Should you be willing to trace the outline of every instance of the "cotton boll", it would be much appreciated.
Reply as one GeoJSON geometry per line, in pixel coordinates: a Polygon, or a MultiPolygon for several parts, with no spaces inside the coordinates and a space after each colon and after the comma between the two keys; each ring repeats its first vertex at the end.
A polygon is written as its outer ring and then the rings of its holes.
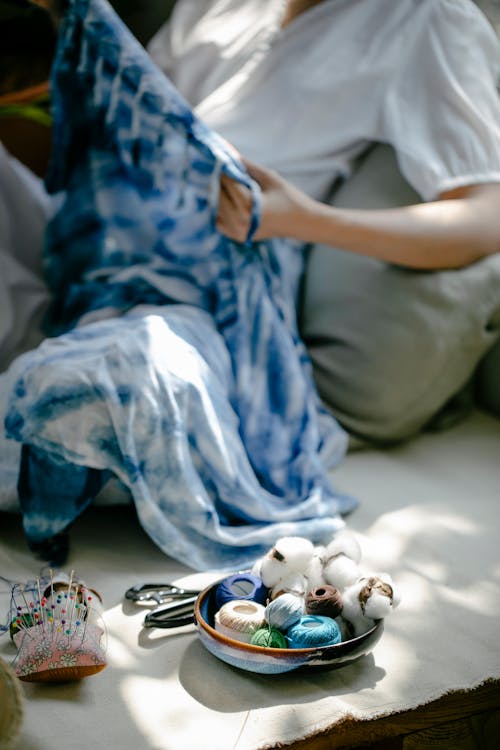
{"type": "Polygon", "coordinates": [[[331,542],[325,547],[325,560],[331,557],[342,554],[349,558],[358,564],[360,563],[362,553],[360,545],[357,539],[351,532],[344,531],[334,536],[331,542]]]}
{"type": "Polygon", "coordinates": [[[275,586],[282,576],[286,575],[287,569],[281,560],[269,555],[262,559],[260,567],[260,576],[265,585],[269,588],[275,586]]]}
{"type": "Polygon", "coordinates": [[[388,616],[391,612],[393,607],[389,598],[374,590],[371,596],[366,603],[365,610],[365,615],[373,620],[382,619],[388,616]]]}
{"type": "Polygon", "coordinates": [[[399,604],[401,599],[400,592],[395,587],[391,577],[385,573],[380,573],[365,580],[371,588],[371,592],[366,600],[365,607],[365,614],[369,617],[376,619],[386,618],[399,604]]]}
{"type": "Polygon", "coordinates": [[[261,573],[262,562],[262,558],[259,558],[254,564],[251,569],[251,573],[256,576],[262,578],[261,573]]]}
{"type": "MultiPolygon", "coordinates": [[[[354,636],[358,636],[366,632],[374,626],[375,620],[383,618],[392,612],[394,605],[394,589],[391,581],[383,579],[377,576],[362,577],[343,592],[343,605],[342,616],[352,627],[354,636]]],[[[399,604],[399,594],[396,600],[399,604]]]]}
{"type": "Polygon", "coordinates": [[[273,554],[279,556],[291,571],[303,572],[306,568],[314,554],[314,545],[310,540],[300,537],[283,537],[277,541],[273,549],[273,554]]]}
{"type": "Polygon", "coordinates": [[[309,564],[313,556],[314,550],[314,545],[307,539],[300,537],[283,537],[277,541],[275,545],[264,558],[262,558],[260,569],[260,576],[265,584],[270,588],[276,585],[279,580],[292,572],[303,572],[309,564]]]}
{"type": "Polygon", "coordinates": [[[326,583],[323,571],[323,555],[325,551],[325,546],[316,546],[314,549],[313,557],[304,572],[307,582],[307,592],[326,583]]]}
{"type": "Polygon", "coordinates": [[[326,582],[342,591],[343,589],[352,584],[361,576],[361,571],[359,567],[359,563],[361,559],[361,548],[355,536],[347,532],[343,532],[336,536],[326,547],[323,555],[324,563],[323,574],[326,582]]]}
{"type": "Polygon", "coordinates": [[[280,579],[279,579],[275,586],[271,588],[270,595],[271,600],[275,599],[280,596],[286,593],[290,593],[303,598],[305,596],[307,588],[307,581],[304,575],[297,573],[291,573],[280,579]]]}
{"type": "Polygon", "coordinates": [[[323,573],[325,581],[329,584],[342,591],[347,587],[354,583],[361,575],[361,571],[356,562],[342,554],[332,558],[324,564],[323,573]]]}
{"type": "Polygon", "coordinates": [[[359,594],[363,586],[362,582],[356,582],[347,588],[343,593],[343,603],[342,618],[346,623],[346,630],[350,630],[350,637],[356,637],[366,632],[374,626],[374,622],[373,618],[367,617],[362,610],[360,605],[359,594]]]}
{"type": "Polygon", "coordinates": [[[373,574],[380,579],[385,583],[392,588],[392,609],[398,607],[401,602],[401,592],[399,588],[394,583],[391,575],[385,572],[378,572],[380,573],[373,574]]]}

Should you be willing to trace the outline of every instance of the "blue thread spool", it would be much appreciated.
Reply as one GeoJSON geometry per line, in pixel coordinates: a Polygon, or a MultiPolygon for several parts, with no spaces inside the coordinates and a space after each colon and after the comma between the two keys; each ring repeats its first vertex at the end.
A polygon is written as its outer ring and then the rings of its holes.
{"type": "Polygon", "coordinates": [[[340,630],[335,620],[324,616],[306,615],[294,625],[289,628],[286,636],[288,644],[290,648],[313,648],[333,645],[341,642],[341,635],[340,630]]]}
{"type": "Polygon", "coordinates": [[[285,593],[270,602],[267,606],[265,612],[266,621],[273,627],[281,631],[285,631],[290,627],[299,621],[304,614],[304,604],[302,598],[290,593],[285,593]]]}
{"type": "Polygon", "coordinates": [[[264,605],[267,599],[268,594],[268,590],[261,579],[252,573],[247,572],[243,572],[229,576],[219,583],[215,592],[215,603],[218,610],[228,602],[234,600],[250,600],[264,605]]]}

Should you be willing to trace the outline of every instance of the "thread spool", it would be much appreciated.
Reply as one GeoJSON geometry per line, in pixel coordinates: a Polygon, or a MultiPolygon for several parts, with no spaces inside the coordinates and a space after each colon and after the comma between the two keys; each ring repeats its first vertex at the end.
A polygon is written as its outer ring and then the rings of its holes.
{"type": "Polygon", "coordinates": [[[265,622],[265,608],[262,604],[248,600],[232,600],[224,604],[215,614],[214,622],[216,631],[228,637],[241,642],[250,643],[253,635],[256,631],[264,626],[265,622]]]}
{"type": "Polygon", "coordinates": [[[227,602],[235,600],[247,600],[265,604],[268,595],[268,591],[261,578],[249,572],[244,572],[232,575],[226,578],[218,584],[215,593],[215,604],[217,609],[221,609],[227,602]]]}
{"type": "Polygon", "coordinates": [[[339,616],[342,610],[342,596],[337,588],[325,584],[314,589],[307,594],[305,600],[305,610],[307,614],[322,615],[333,619],[339,616]]]}
{"type": "Polygon", "coordinates": [[[265,617],[270,626],[276,628],[281,631],[285,631],[299,620],[305,613],[303,600],[299,597],[290,593],[286,593],[271,601],[265,609],[265,617]]]}
{"type": "Polygon", "coordinates": [[[323,647],[338,644],[341,640],[341,635],[339,627],[333,619],[327,617],[314,615],[305,615],[295,624],[288,630],[286,636],[289,647],[297,649],[302,648],[312,648],[323,647]]]}
{"type": "Polygon", "coordinates": [[[277,629],[272,627],[270,628],[261,628],[254,633],[251,639],[251,644],[266,648],[287,648],[287,643],[284,635],[277,629]]]}

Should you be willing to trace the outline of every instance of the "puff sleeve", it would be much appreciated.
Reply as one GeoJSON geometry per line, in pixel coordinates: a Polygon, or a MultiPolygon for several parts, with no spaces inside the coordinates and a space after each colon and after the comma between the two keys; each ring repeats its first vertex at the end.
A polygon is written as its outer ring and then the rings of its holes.
{"type": "Polygon", "coordinates": [[[500,99],[497,87],[500,76],[500,44],[490,23],[470,0],[433,0],[420,5],[419,13],[428,14],[414,28],[415,33],[407,38],[404,47],[405,56],[387,89],[381,116],[381,140],[390,143],[396,150],[401,171],[425,201],[435,199],[440,193],[463,185],[500,181],[500,99]]]}

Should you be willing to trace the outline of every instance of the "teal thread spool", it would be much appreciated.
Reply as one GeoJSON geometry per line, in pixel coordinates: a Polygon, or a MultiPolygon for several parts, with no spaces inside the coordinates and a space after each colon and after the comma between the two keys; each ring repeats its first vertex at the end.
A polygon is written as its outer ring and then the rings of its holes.
{"type": "Polygon", "coordinates": [[[313,648],[334,645],[341,641],[341,635],[340,630],[335,620],[328,617],[313,615],[305,615],[295,624],[288,629],[286,637],[290,648],[313,648]]]}

